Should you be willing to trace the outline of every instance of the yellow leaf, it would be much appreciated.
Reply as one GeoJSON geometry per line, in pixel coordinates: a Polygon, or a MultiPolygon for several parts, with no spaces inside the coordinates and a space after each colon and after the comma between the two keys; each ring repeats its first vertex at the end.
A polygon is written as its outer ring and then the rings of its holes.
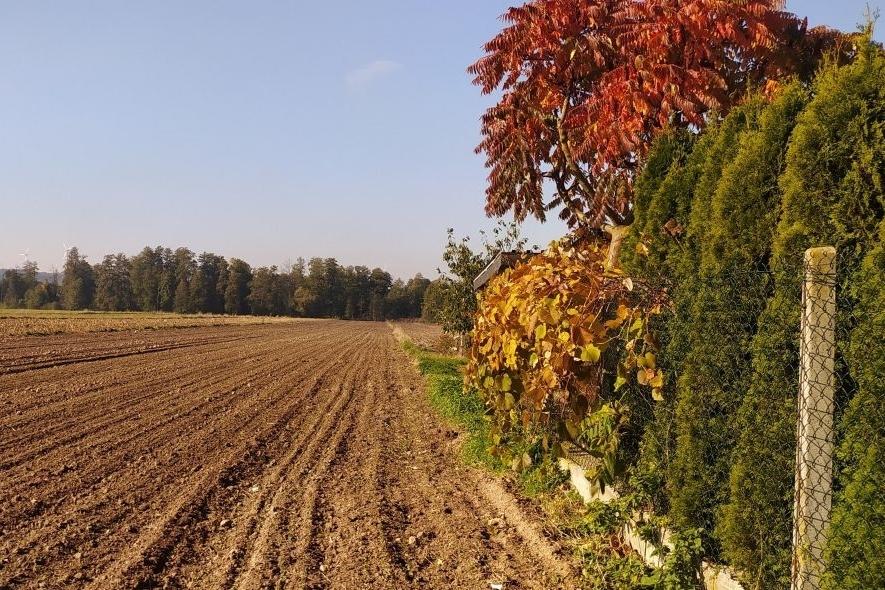
{"type": "Polygon", "coordinates": [[[512,385],[512,379],[508,374],[504,374],[501,379],[501,390],[505,392],[510,392],[512,385]]]}
{"type": "Polygon", "coordinates": [[[508,392],[504,397],[504,408],[509,411],[514,408],[516,403],[513,394],[508,392]]]}
{"type": "Polygon", "coordinates": [[[549,367],[545,367],[542,376],[546,385],[551,388],[555,388],[558,384],[558,380],[553,370],[549,367]]]}
{"type": "Polygon", "coordinates": [[[664,383],[663,374],[661,371],[657,371],[652,379],[649,380],[649,385],[655,389],[660,389],[664,383]]]}
{"type": "Polygon", "coordinates": [[[591,343],[584,346],[581,351],[581,360],[585,362],[589,362],[594,363],[598,361],[600,357],[601,353],[600,349],[591,343]]]}

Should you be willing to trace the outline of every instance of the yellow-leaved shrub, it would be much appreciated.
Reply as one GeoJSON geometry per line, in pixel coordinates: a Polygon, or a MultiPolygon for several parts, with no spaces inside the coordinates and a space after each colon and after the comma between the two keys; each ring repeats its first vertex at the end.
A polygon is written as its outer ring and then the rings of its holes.
{"type": "Polygon", "coordinates": [[[659,397],[665,379],[656,362],[657,342],[649,330],[649,319],[663,309],[665,296],[615,270],[606,269],[607,242],[585,241],[574,243],[566,239],[551,244],[544,252],[532,256],[491,280],[480,298],[466,376],[468,384],[480,392],[492,416],[494,444],[499,445],[517,432],[555,454],[562,454],[562,441],[568,441],[600,459],[596,477],[601,485],[611,484],[619,471],[617,457],[623,429],[627,426],[637,390],[650,399],[659,397]]]}

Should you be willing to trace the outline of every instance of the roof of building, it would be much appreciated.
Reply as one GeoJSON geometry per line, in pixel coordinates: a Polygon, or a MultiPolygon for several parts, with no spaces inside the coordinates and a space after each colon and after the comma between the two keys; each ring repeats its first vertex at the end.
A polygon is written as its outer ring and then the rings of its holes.
{"type": "Polygon", "coordinates": [[[517,263],[524,254],[517,251],[502,251],[497,254],[479,275],[473,280],[473,289],[476,291],[481,290],[495,276],[504,270],[513,266],[517,263]]]}

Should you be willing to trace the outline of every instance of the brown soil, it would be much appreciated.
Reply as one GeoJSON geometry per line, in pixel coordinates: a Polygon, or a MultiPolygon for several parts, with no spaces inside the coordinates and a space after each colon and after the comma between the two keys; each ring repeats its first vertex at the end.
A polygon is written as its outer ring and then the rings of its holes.
{"type": "Polygon", "coordinates": [[[426,406],[419,379],[384,324],[331,321],[114,333],[5,338],[0,347],[0,588],[488,588],[501,583],[505,589],[567,587],[572,567],[542,533],[537,518],[493,478],[457,464],[457,434],[437,421],[426,406]]]}

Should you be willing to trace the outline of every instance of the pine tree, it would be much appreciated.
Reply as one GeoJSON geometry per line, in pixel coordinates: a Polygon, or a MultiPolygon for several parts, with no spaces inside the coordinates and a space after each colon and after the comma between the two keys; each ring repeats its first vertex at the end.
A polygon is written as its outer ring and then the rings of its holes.
{"type": "Polygon", "coordinates": [[[223,288],[220,287],[227,264],[224,258],[208,252],[204,252],[198,257],[196,270],[193,279],[191,290],[192,303],[195,311],[203,313],[224,313],[224,307],[223,288]]]}
{"type": "Polygon", "coordinates": [[[93,303],[95,286],[93,269],[86,260],[85,256],[81,256],[77,248],[73,247],[68,252],[64,268],[61,290],[61,300],[64,308],[70,310],[88,309],[93,303]]]}
{"type": "Polygon", "coordinates": [[[249,293],[249,287],[252,277],[251,267],[244,261],[236,258],[232,258],[229,263],[225,292],[225,313],[235,315],[246,315],[250,312],[248,299],[249,293]]]}
{"type": "Polygon", "coordinates": [[[255,268],[250,284],[248,300],[252,315],[283,315],[288,310],[288,297],[281,277],[277,271],[277,266],[255,268]]]}
{"type": "Polygon", "coordinates": [[[195,308],[191,293],[191,287],[196,271],[196,264],[193,252],[186,248],[177,248],[174,254],[174,270],[175,286],[173,306],[173,311],[180,313],[193,313],[195,308]]]}

